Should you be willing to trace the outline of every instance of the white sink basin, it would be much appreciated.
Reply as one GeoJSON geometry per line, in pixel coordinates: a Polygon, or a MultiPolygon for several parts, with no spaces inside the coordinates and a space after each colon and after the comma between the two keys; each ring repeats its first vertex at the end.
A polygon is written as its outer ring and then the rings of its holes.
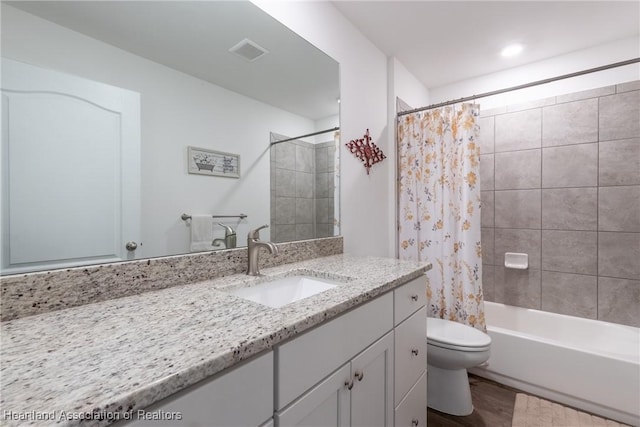
{"type": "Polygon", "coordinates": [[[307,276],[290,276],[262,283],[254,286],[238,288],[238,289],[227,291],[227,293],[264,305],[274,308],[278,308],[293,302],[301,300],[333,288],[337,286],[338,282],[322,278],[307,276]]]}

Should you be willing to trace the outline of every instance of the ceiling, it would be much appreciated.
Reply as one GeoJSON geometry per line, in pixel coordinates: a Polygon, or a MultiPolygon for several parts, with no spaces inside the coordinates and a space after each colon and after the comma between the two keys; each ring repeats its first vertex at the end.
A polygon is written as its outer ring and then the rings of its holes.
{"type": "Polygon", "coordinates": [[[640,37],[640,1],[513,1],[333,1],[334,6],[362,33],[388,56],[394,56],[428,88],[432,88],[526,64],[628,37],[640,37]],[[509,58],[500,57],[502,47],[515,42],[523,44],[525,48],[520,56],[509,58]]]}
{"type": "Polygon", "coordinates": [[[339,81],[338,63],[250,2],[244,1],[2,1],[4,3],[153,61],[301,116],[316,120],[338,115],[339,81]],[[252,62],[228,51],[246,37],[270,52],[252,62]]]}

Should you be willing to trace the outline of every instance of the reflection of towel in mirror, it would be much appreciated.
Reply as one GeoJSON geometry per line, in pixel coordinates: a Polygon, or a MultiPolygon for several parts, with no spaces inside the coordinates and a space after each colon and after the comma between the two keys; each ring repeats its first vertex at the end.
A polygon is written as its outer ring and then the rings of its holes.
{"type": "Polygon", "coordinates": [[[191,252],[206,251],[214,249],[212,245],[213,235],[213,220],[211,215],[192,215],[190,227],[191,229],[191,244],[190,248],[191,252]]]}

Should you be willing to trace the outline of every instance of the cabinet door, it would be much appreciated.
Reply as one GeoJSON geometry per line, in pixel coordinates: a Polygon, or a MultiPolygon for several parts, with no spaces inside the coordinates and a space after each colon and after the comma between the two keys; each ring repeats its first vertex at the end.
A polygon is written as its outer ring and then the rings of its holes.
{"type": "Polygon", "coordinates": [[[309,331],[282,345],[276,347],[276,379],[277,385],[275,409],[281,410],[344,364],[353,358],[393,328],[393,298],[390,292],[375,299],[309,331]]]}
{"type": "Polygon", "coordinates": [[[308,427],[348,427],[350,422],[350,393],[348,388],[350,384],[350,364],[346,364],[337,371],[305,394],[286,409],[275,414],[275,427],[303,426],[308,427]]]}
{"type": "Polygon", "coordinates": [[[272,351],[222,373],[214,378],[204,380],[149,407],[133,413],[132,421],[117,423],[113,426],[143,427],[239,427],[260,426],[272,417],[273,411],[273,354],[272,351]],[[154,415],[164,414],[162,421],[154,419],[154,415]]]}
{"type": "Polygon", "coordinates": [[[351,367],[352,378],[354,385],[351,391],[351,425],[365,427],[376,426],[380,427],[393,425],[393,387],[394,347],[393,332],[391,331],[352,360],[351,367]]]}

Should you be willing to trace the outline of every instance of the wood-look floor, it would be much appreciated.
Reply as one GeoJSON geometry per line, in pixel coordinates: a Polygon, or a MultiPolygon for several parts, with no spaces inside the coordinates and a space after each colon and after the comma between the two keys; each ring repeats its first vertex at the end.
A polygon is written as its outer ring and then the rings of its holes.
{"type": "Polygon", "coordinates": [[[474,375],[469,375],[474,412],[471,415],[463,417],[453,416],[436,411],[429,408],[427,411],[427,423],[428,427],[511,427],[516,395],[519,391],[514,389],[474,375]]]}

